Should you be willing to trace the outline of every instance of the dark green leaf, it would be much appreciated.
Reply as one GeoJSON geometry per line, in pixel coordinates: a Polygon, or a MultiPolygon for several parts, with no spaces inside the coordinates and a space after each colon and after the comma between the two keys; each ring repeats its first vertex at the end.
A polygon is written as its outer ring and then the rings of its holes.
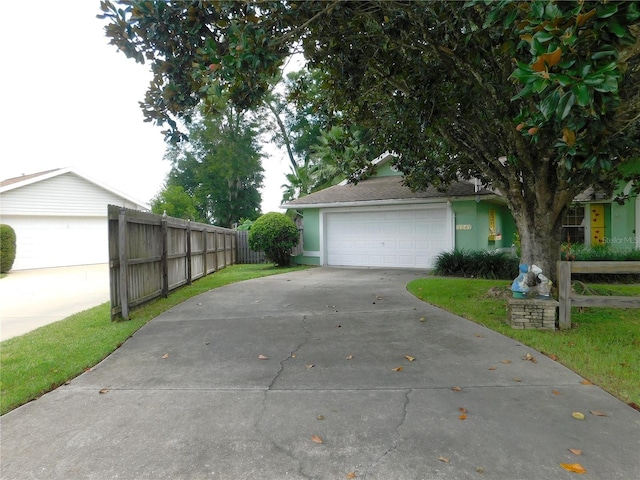
{"type": "Polygon", "coordinates": [[[605,80],[605,75],[603,74],[594,73],[587,76],[583,80],[586,85],[593,86],[602,84],[605,80]]]}
{"type": "Polygon", "coordinates": [[[608,75],[602,83],[595,86],[594,87],[595,90],[601,92],[617,92],[618,88],[618,82],[616,77],[612,75],[608,75]]]}
{"type": "Polygon", "coordinates": [[[573,105],[574,105],[576,98],[573,92],[566,92],[560,99],[557,106],[556,111],[556,117],[562,120],[566,118],[569,114],[573,105]]]}
{"type": "Polygon", "coordinates": [[[618,20],[614,17],[611,17],[608,22],[608,26],[609,30],[613,32],[617,37],[621,38],[625,36],[627,32],[625,28],[619,24],[618,20]]]}
{"type": "Polygon", "coordinates": [[[606,49],[608,50],[603,50],[596,52],[591,55],[591,59],[595,60],[607,57],[612,57],[617,58],[618,55],[616,50],[612,49],[606,49]]]}
{"type": "Polygon", "coordinates": [[[539,106],[540,111],[546,120],[549,120],[554,114],[558,104],[559,98],[558,90],[554,91],[543,99],[539,106]]]}
{"type": "Polygon", "coordinates": [[[589,94],[589,90],[587,86],[583,84],[579,84],[574,86],[572,90],[576,97],[576,102],[579,106],[583,107],[589,105],[591,99],[589,94]]]}
{"type": "Polygon", "coordinates": [[[618,8],[619,7],[615,4],[611,3],[607,4],[601,4],[596,7],[597,15],[600,18],[607,18],[613,15],[617,12],[618,8]]]}

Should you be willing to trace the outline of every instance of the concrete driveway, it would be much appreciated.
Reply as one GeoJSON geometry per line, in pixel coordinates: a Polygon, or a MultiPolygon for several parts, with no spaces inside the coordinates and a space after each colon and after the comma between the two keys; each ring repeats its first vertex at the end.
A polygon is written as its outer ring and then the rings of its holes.
{"type": "Polygon", "coordinates": [[[404,285],[424,272],[398,270],[318,268],[224,286],[189,300],[151,321],[105,361],[60,389],[1,417],[1,479],[347,479],[427,479],[558,480],[579,478],[559,465],[579,463],[588,471],[579,479],[639,479],[640,414],[595,386],[581,385],[582,378],[546,357],[503,336],[417,300],[407,292],[404,285]],[[572,412],[584,412],[584,420],[573,419],[572,412]],[[569,452],[569,448],[582,450],[581,457],[569,452]],[[538,363],[523,359],[530,353],[538,363]],[[590,411],[602,411],[606,416],[592,415],[590,411]]]}
{"type": "Polygon", "coordinates": [[[5,340],[28,332],[45,325],[65,318],[73,314],[109,301],[109,276],[107,263],[94,265],[11,271],[5,278],[0,279],[0,340],[5,340]]]}

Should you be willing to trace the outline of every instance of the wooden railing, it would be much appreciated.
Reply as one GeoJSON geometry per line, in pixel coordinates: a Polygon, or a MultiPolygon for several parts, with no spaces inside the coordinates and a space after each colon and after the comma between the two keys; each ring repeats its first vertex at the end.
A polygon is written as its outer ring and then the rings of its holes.
{"type": "Polygon", "coordinates": [[[130,308],[144,303],[160,296],[166,297],[173,290],[194,280],[236,263],[236,231],[224,228],[108,205],[109,261],[111,309],[111,319],[121,317],[128,320],[130,308]]]}
{"type": "Polygon", "coordinates": [[[588,296],[571,293],[571,277],[573,273],[604,274],[640,274],[640,261],[619,262],[615,261],[560,261],[557,268],[559,297],[559,329],[571,329],[571,307],[601,307],[624,308],[640,308],[640,297],[620,296],[588,296]]]}

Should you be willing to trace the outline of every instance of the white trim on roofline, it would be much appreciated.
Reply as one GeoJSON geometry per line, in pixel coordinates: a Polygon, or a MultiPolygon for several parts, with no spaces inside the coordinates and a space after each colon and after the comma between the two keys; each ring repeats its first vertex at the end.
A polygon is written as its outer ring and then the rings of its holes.
{"type": "MultiPolygon", "coordinates": [[[[396,153],[388,151],[387,151],[382,154],[373,160],[372,159],[371,164],[376,165],[376,166],[388,160],[389,158],[398,156],[396,153]]],[[[348,179],[345,179],[338,184],[339,185],[343,186],[349,184],[348,179]]]]}
{"type": "Polygon", "coordinates": [[[72,167],[66,167],[51,171],[45,174],[29,178],[23,181],[17,181],[6,186],[0,187],[0,193],[2,193],[52,178],[69,173],[74,174],[93,184],[118,196],[123,198],[128,201],[137,205],[142,208],[150,211],[150,206],[143,202],[115,189],[99,181],[92,178],[72,167]]]}
{"type": "MultiPolygon", "coordinates": [[[[444,203],[454,201],[472,200],[477,201],[476,196],[456,196],[454,197],[442,197],[402,199],[391,199],[363,201],[339,202],[311,204],[280,205],[279,208],[286,209],[291,209],[328,208],[360,207],[371,206],[398,206],[418,204],[444,203]]],[[[479,197],[483,200],[493,200],[498,199],[503,200],[501,196],[493,194],[486,194],[479,197]]]]}

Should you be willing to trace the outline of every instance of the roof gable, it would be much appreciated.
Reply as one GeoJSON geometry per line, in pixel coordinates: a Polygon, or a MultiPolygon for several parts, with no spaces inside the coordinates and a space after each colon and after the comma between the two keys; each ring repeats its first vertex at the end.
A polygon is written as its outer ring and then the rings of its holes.
{"type": "Polygon", "coordinates": [[[0,193],[4,193],[16,190],[31,185],[68,174],[79,178],[105,191],[110,195],[123,199],[130,204],[134,204],[138,209],[149,210],[149,206],[146,204],[85,175],[70,167],[65,167],[36,173],[8,179],[4,180],[0,182],[0,193]]]}

